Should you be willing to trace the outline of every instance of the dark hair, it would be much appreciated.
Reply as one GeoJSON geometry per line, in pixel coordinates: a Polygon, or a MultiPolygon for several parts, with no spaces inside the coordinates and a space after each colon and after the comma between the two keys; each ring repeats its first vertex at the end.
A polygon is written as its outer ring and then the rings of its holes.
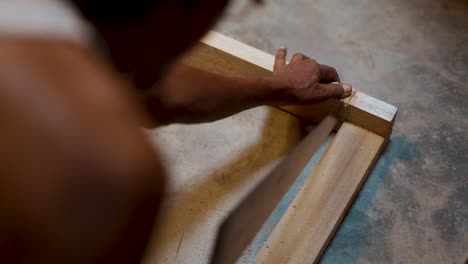
{"type": "Polygon", "coordinates": [[[84,16],[92,21],[96,21],[108,23],[123,22],[129,21],[141,18],[145,16],[158,5],[165,1],[172,1],[170,0],[71,0],[80,10],[84,16]]]}

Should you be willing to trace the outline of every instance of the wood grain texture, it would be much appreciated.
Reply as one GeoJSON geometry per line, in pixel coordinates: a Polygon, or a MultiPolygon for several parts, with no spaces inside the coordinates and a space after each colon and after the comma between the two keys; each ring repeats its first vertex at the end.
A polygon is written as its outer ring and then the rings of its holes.
{"type": "Polygon", "coordinates": [[[385,139],[381,136],[346,121],[339,130],[333,141],[292,203],[257,256],[256,263],[317,263],[337,229],[374,164],[384,145],[385,139]]]}
{"type": "Polygon", "coordinates": [[[151,130],[148,135],[163,153],[163,160],[169,175],[166,196],[161,206],[159,216],[156,220],[152,236],[148,244],[143,264],[209,264],[219,227],[226,218],[257,184],[263,180],[303,139],[300,119],[272,107],[257,107],[215,122],[192,125],[175,124],[151,130]]]}
{"type": "MultiPolygon", "coordinates": [[[[182,59],[189,65],[216,73],[230,75],[271,75],[274,62],[274,56],[250,46],[215,32],[210,32],[182,59]]],[[[324,119],[334,108],[347,107],[344,113],[346,121],[356,124],[386,138],[388,138],[391,133],[397,111],[396,107],[360,92],[356,91],[351,99],[347,98],[342,100],[329,100],[319,104],[296,106],[292,106],[278,107],[281,109],[295,115],[317,123],[324,119]]]]}
{"type": "Polygon", "coordinates": [[[257,186],[240,204],[229,216],[224,222],[220,229],[211,264],[228,264],[235,263],[242,253],[250,243],[286,193],[315,153],[326,139],[338,122],[336,117],[329,115],[296,147],[280,165],[276,168],[261,182],[257,186]]]}

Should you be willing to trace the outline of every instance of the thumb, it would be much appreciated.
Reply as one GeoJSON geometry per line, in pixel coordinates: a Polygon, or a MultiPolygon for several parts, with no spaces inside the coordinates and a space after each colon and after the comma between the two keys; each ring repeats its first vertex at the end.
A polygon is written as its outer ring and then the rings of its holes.
{"type": "Polygon", "coordinates": [[[322,84],[319,86],[322,91],[321,95],[324,97],[322,99],[334,98],[339,99],[345,98],[351,95],[352,91],[352,87],[348,84],[339,83],[337,82],[332,82],[334,83],[326,84],[322,84]]]}
{"type": "Polygon", "coordinates": [[[280,48],[279,48],[276,54],[276,56],[274,66],[274,71],[276,71],[281,68],[285,66],[286,65],[286,61],[287,49],[286,47],[282,47],[280,48]]]}

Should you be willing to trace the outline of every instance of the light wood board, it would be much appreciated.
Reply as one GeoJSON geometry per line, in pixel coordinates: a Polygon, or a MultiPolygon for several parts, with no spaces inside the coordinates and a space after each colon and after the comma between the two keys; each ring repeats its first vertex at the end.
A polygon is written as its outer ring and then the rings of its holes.
{"type": "Polygon", "coordinates": [[[384,138],[374,133],[350,123],[345,122],[339,130],[333,141],[292,203],[257,256],[256,263],[280,264],[285,263],[315,263],[319,260],[369,173],[381,151],[385,142],[384,138]]]}
{"type": "Polygon", "coordinates": [[[307,164],[326,139],[338,122],[335,116],[329,115],[289,154],[287,158],[262,181],[256,187],[229,216],[224,222],[220,229],[215,249],[211,263],[216,264],[231,264],[235,263],[242,253],[250,243],[286,193],[307,164]]]}
{"type": "MultiPolygon", "coordinates": [[[[271,75],[274,63],[274,56],[238,41],[218,33],[211,31],[191,51],[187,53],[183,59],[189,65],[209,71],[214,73],[232,75],[271,75]]],[[[360,92],[356,91],[352,98],[348,98],[341,100],[330,100],[319,104],[296,106],[291,106],[279,107],[283,110],[305,119],[318,123],[322,120],[335,108],[339,108],[347,105],[344,119],[347,121],[367,129],[386,138],[388,138],[391,133],[397,111],[396,107],[360,92]]]]}
{"type": "MultiPolygon", "coordinates": [[[[318,261],[368,174],[390,134],[397,111],[396,107],[356,91],[352,97],[344,100],[331,100],[317,105],[282,107],[281,110],[317,123],[330,113],[344,108],[345,110],[339,118],[346,121],[329,147],[312,174],[274,231],[257,258],[257,263],[309,263],[318,261]]],[[[233,75],[270,75],[275,57],[264,52],[214,32],[210,32],[196,47],[186,54],[183,60],[190,65],[215,73],[233,75]]],[[[167,241],[155,241],[159,250],[151,251],[149,259],[167,263],[179,262],[202,263],[208,256],[206,250],[201,259],[194,258],[195,251],[184,253],[185,243],[189,238],[193,242],[200,241],[200,237],[194,234],[189,235],[196,221],[189,220],[187,225],[177,225],[178,235],[161,236],[171,240],[172,250],[160,245],[166,245],[167,241]],[[171,252],[168,257],[161,253],[164,248],[171,252]]],[[[200,243],[195,243],[197,247],[204,244],[204,250],[215,242],[205,239],[200,243]]],[[[167,217],[167,223],[173,223],[175,219],[184,219],[188,217],[167,217]]],[[[210,237],[214,236],[213,224],[210,228],[210,237]]],[[[160,228],[166,233],[173,228],[160,228]]],[[[181,207],[175,206],[173,211],[180,211],[181,207]]],[[[190,215],[193,209],[190,201],[190,215]]],[[[217,216],[216,223],[222,220],[217,216]]],[[[229,193],[224,190],[223,194],[229,193]]]]}
{"type": "Polygon", "coordinates": [[[274,108],[264,106],[251,109],[225,119],[216,122],[193,125],[173,125],[152,130],[149,135],[155,142],[163,155],[163,160],[169,175],[166,196],[161,207],[160,215],[155,224],[153,235],[149,242],[143,263],[154,264],[209,264],[219,225],[241,201],[300,141],[302,137],[300,119],[274,108]]]}

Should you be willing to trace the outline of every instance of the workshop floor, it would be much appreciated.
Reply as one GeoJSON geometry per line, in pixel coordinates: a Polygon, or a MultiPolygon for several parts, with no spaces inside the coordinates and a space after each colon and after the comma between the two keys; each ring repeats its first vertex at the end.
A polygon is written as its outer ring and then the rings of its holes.
{"type": "MultiPolygon", "coordinates": [[[[322,259],[322,263],[465,263],[468,253],[468,1],[410,0],[294,0],[266,0],[265,7],[244,12],[230,12],[218,26],[218,31],[271,53],[279,46],[287,46],[291,54],[298,51],[337,68],[343,80],[359,90],[397,106],[399,111],[391,142],[386,149],[322,259]]],[[[171,197],[165,206],[172,209],[172,218],[163,219],[166,235],[154,241],[159,247],[148,260],[153,263],[203,263],[209,256],[210,242],[217,228],[212,223],[218,223],[235,203],[235,198],[248,189],[242,181],[248,171],[244,167],[254,165],[257,174],[273,164],[298,137],[286,127],[298,127],[297,121],[271,110],[259,108],[220,122],[198,126],[172,126],[156,132],[163,149],[168,148],[168,162],[172,164],[175,182],[171,188],[171,197]],[[206,174],[215,179],[210,183],[203,181],[206,174]],[[233,187],[240,190],[236,195],[230,194],[233,187]],[[280,145],[275,148],[271,142],[280,145]]]]}
{"type": "Polygon", "coordinates": [[[244,18],[234,17],[226,20],[217,27],[219,31],[271,53],[279,46],[287,46],[290,52],[300,51],[323,63],[332,65],[338,68],[343,81],[351,83],[355,88],[400,107],[391,142],[381,158],[325,255],[322,261],[328,263],[463,263],[468,256],[468,1],[412,0],[313,0],[267,0],[265,7],[252,11],[244,18]]]}

